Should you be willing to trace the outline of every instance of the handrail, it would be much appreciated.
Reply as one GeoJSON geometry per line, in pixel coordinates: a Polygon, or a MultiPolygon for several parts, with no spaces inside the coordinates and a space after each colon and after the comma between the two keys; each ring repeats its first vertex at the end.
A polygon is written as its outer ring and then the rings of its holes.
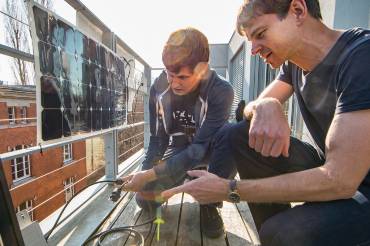
{"type": "Polygon", "coordinates": [[[49,143],[44,145],[38,144],[40,145],[30,147],[25,149],[17,150],[10,152],[0,154],[0,159],[3,161],[14,159],[18,157],[20,157],[34,153],[39,152],[50,149],[63,146],[72,143],[92,138],[98,136],[104,135],[112,132],[115,130],[122,130],[131,128],[142,125],[146,125],[145,124],[144,120],[140,122],[136,123],[103,130],[91,133],[84,134],[80,136],[78,135],[72,136],[70,137],[66,140],[59,141],[54,143],[49,143]]]}

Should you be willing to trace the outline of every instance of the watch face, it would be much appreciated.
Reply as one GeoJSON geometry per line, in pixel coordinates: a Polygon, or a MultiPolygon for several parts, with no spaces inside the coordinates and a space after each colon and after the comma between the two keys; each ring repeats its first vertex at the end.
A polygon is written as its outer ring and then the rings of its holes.
{"type": "Polygon", "coordinates": [[[229,200],[234,203],[236,203],[240,202],[240,197],[238,193],[234,192],[230,192],[229,195],[229,200]]]}

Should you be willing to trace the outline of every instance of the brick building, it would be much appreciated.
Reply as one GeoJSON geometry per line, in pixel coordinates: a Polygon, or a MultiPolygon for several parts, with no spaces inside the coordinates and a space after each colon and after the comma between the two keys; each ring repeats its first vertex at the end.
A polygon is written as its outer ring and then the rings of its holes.
{"type": "MultiPolygon", "coordinates": [[[[14,207],[16,211],[28,209],[33,220],[42,220],[64,204],[72,195],[86,185],[86,180],[81,178],[86,177],[86,146],[85,141],[75,143],[71,144],[39,153],[21,157],[15,159],[4,163],[4,169],[8,185],[13,201],[14,207]]],[[[37,145],[36,141],[36,99],[34,86],[0,86],[0,153],[2,153],[37,145]]]]}

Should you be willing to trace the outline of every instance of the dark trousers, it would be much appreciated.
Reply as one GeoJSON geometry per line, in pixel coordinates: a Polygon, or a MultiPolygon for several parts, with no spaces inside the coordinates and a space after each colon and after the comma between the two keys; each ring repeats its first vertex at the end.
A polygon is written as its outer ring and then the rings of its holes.
{"type": "MultiPolygon", "coordinates": [[[[313,245],[370,245],[370,206],[369,202],[359,202],[354,199],[347,199],[325,202],[308,202],[291,208],[290,204],[260,203],[248,203],[259,233],[262,245],[313,245]]],[[[229,138],[226,143],[231,143],[230,147],[241,179],[253,179],[270,177],[292,172],[296,172],[320,166],[325,162],[325,158],[319,155],[315,148],[309,144],[292,137],[290,141],[289,158],[281,157],[275,158],[269,157],[265,157],[248,147],[248,141],[249,121],[243,121],[230,127],[228,135],[229,138]]],[[[361,186],[359,190],[365,197],[370,198],[370,188],[361,186]]]]}
{"type": "MultiPolygon", "coordinates": [[[[236,176],[236,168],[229,144],[229,130],[232,125],[226,124],[225,126],[219,129],[212,140],[208,151],[202,162],[200,170],[208,168],[208,171],[217,175],[217,176],[230,179],[236,176]]],[[[174,183],[170,178],[163,178],[146,184],[141,195],[136,195],[136,200],[139,206],[144,209],[149,208],[147,209],[160,206],[161,201],[156,200],[160,192],[182,184],[185,179],[186,174],[184,172],[184,177],[178,183],[174,183]]],[[[165,160],[173,157],[180,152],[185,150],[189,143],[185,143],[174,146],[169,146],[162,159],[165,160]]],[[[142,170],[147,170],[153,167],[151,163],[148,163],[142,167],[142,170]]],[[[218,202],[215,206],[221,206],[218,202]]]]}

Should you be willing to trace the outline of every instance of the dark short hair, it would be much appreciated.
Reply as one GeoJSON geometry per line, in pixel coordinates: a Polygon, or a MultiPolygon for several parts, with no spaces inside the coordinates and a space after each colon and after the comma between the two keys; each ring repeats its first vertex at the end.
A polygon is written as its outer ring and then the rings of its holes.
{"type": "Polygon", "coordinates": [[[162,54],[162,60],[165,66],[169,71],[177,73],[182,67],[188,66],[193,69],[201,62],[209,62],[209,45],[206,36],[197,29],[188,27],[189,28],[180,29],[172,33],[169,38],[164,47],[162,54]]]}
{"type": "MultiPolygon", "coordinates": [[[[252,18],[260,15],[267,14],[277,14],[281,19],[285,18],[289,10],[292,0],[245,0],[244,4],[240,8],[237,19],[237,30],[239,34],[244,35],[244,30],[248,21],[252,18]]],[[[320,7],[319,0],[305,0],[307,6],[308,12],[314,19],[322,20],[322,17],[320,7]]]]}

